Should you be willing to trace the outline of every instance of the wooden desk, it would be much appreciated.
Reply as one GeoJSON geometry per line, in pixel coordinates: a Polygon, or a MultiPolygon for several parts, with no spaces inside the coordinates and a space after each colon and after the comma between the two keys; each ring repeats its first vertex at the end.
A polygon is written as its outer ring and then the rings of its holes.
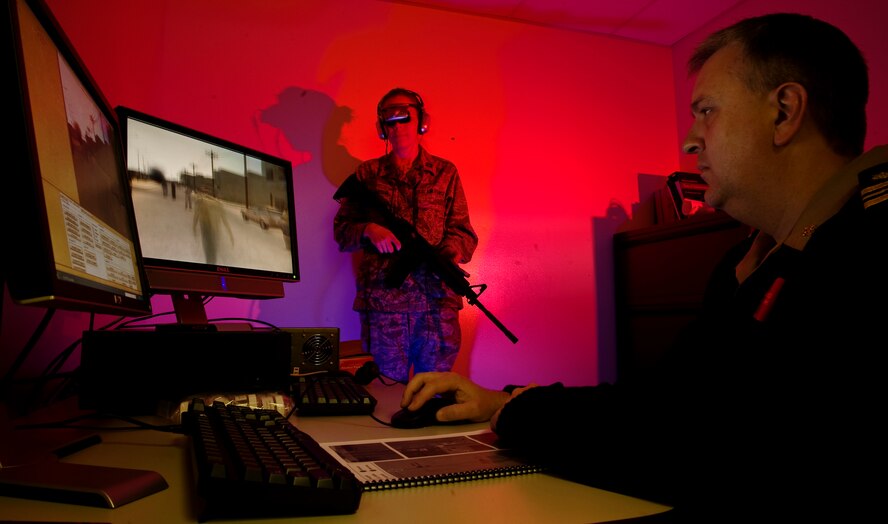
{"type": "MultiPolygon", "coordinates": [[[[566,523],[591,523],[651,515],[667,510],[665,506],[536,473],[523,476],[479,480],[443,485],[365,492],[356,514],[319,517],[300,517],[297,521],[303,524],[353,523],[357,524],[415,522],[451,524],[467,522],[516,524],[549,522],[566,523]]],[[[0,520],[75,522],[180,523],[197,521],[195,483],[191,469],[189,441],[187,436],[148,430],[131,432],[104,432],[102,444],[80,451],[64,460],[78,463],[155,470],[162,474],[169,484],[168,489],[115,509],[106,509],[4,497],[0,497],[0,520]]],[[[415,430],[400,430],[386,427],[365,416],[294,418],[298,426],[321,442],[343,440],[382,438],[411,434],[415,436],[430,435],[485,428],[486,424],[434,427],[415,430]]],[[[374,415],[386,421],[398,407],[402,386],[385,386],[376,381],[368,387],[380,402],[374,415]]],[[[293,519],[256,519],[255,523],[289,522],[293,519]]]]}
{"type": "Polygon", "coordinates": [[[679,222],[623,232],[614,235],[615,301],[617,320],[617,366],[619,379],[627,379],[654,366],[680,333],[701,311],[705,287],[715,266],[727,251],[749,235],[750,229],[722,212],[692,216],[679,222]]]}

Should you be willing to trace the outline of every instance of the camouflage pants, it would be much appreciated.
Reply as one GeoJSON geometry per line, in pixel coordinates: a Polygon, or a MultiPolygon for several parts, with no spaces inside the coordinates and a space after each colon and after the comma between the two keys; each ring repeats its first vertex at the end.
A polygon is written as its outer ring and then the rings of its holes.
{"type": "Polygon", "coordinates": [[[400,313],[369,311],[360,312],[362,328],[362,342],[365,350],[372,355],[382,375],[396,381],[405,383],[409,380],[411,367],[414,373],[429,371],[448,371],[452,369],[461,344],[461,331],[457,309],[447,308],[420,312],[400,313]]]}

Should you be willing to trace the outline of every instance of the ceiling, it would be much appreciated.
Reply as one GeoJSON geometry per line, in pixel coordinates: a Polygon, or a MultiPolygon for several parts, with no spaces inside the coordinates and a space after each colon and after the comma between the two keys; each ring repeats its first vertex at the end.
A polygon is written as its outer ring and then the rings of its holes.
{"type": "Polygon", "coordinates": [[[669,46],[744,0],[385,0],[390,2],[532,24],[552,28],[618,37],[649,43],[669,46]]]}

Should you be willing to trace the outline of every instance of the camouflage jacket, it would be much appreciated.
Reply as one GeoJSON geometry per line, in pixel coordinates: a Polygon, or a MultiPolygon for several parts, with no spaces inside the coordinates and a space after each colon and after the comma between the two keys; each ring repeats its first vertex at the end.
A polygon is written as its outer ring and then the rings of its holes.
{"type": "MultiPolygon", "coordinates": [[[[458,263],[463,264],[469,262],[477,246],[478,238],[470,222],[467,202],[458,171],[452,162],[432,155],[420,146],[420,153],[409,171],[402,175],[395,169],[389,155],[363,162],[356,170],[356,176],[368,189],[375,192],[388,206],[391,213],[411,224],[430,245],[441,248],[445,246],[459,253],[458,263]]],[[[441,279],[422,264],[409,274],[399,288],[387,288],[384,281],[387,269],[391,266],[395,255],[379,254],[362,236],[367,224],[374,221],[372,210],[363,208],[357,202],[343,199],[334,220],[334,238],[342,252],[362,250],[356,277],[356,296],[353,307],[357,310],[400,312],[421,311],[431,307],[463,307],[463,298],[451,290],[441,279]]]]}

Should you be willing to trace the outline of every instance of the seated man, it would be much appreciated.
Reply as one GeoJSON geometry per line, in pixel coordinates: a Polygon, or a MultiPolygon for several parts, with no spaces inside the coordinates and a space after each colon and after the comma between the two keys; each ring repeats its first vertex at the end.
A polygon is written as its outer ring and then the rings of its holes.
{"type": "Polygon", "coordinates": [[[501,439],[531,454],[555,475],[672,505],[671,518],[681,522],[806,522],[812,520],[861,521],[880,511],[882,470],[884,443],[886,321],[888,317],[888,149],[883,145],[863,154],[868,92],[868,69],[858,48],[837,28],[802,14],[772,14],[743,20],[708,37],[691,56],[688,69],[696,76],[691,105],[694,121],[683,145],[686,153],[698,155],[698,167],[708,186],[705,201],[757,231],[727,254],[710,279],[703,313],[653,371],[632,381],[584,387],[530,386],[509,392],[486,389],[454,373],[420,373],[406,386],[401,406],[415,409],[437,393],[454,392],[458,403],[438,411],[439,420],[488,420],[501,439]]]}

